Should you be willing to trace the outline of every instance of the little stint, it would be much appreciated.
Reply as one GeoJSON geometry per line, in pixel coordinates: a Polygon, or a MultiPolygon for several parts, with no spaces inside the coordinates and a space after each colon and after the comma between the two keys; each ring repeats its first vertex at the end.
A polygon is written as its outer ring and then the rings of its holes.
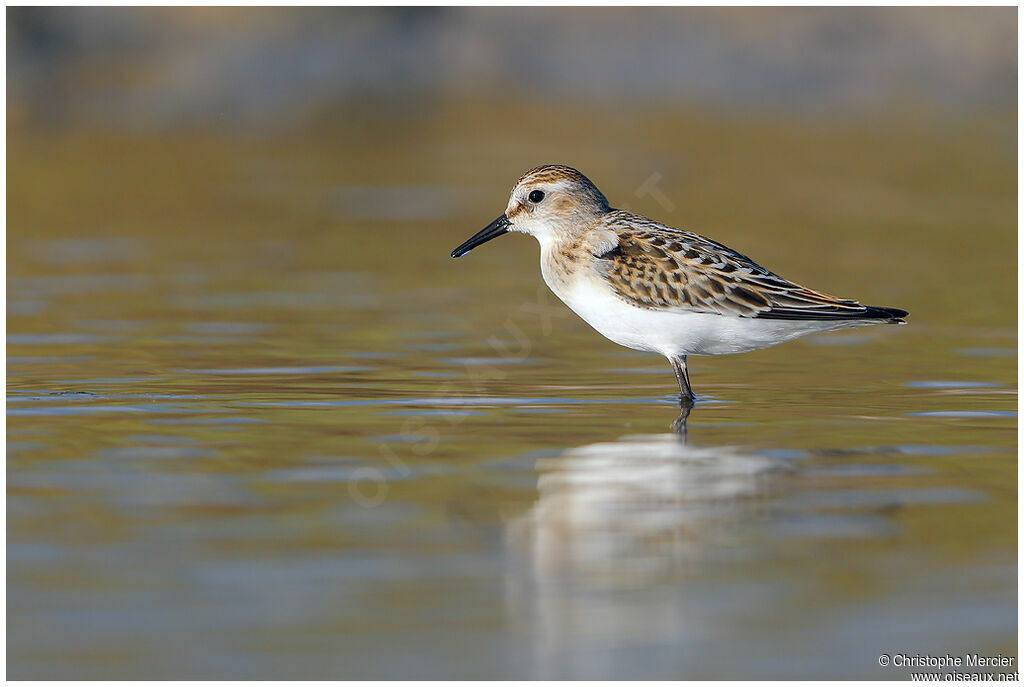
{"type": "Polygon", "coordinates": [[[606,338],[625,347],[661,354],[669,359],[679,383],[681,406],[690,407],[695,399],[687,373],[687,356],[738,353],[775,345],[805,335],[870,324],[903,324],[907,311],[890,307],[868,306],[800,286],[773,273],[742,254],[698,234],[669,227],[635,213],[613,209],[598,188],[578,170],[562,165],[544,165],[528,171],[515,183],[505,213],[454,250],[451,257],[459,258],[478,246],[510,231],[533,235],[541,245],[541,270],[545,283],[571,309],[606,338]]]}

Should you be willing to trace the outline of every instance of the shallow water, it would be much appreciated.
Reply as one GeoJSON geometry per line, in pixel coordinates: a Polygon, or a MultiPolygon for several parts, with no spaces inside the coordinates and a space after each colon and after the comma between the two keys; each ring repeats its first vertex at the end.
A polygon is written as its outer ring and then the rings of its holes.
{"type": "MultiPolygon", "coordinates": [[[[590,331],[541,287],[534,244],[509,236],[453,263],[449,250],[502,210],[509,184],[537,153],[525,150],[487,161],[439,116],[396,143],[373,128],[357,151],[347,139],[212,142],[84,135],[11,144],[7,302],[8,666],[11,678],[569,678],[906,677],[877,663],[879,653],[1009,653],[1016,649],[1016,363],[1013,157],[999,127],[986,122],[910,135],[903,129],[760,124],[689,116],[691,135],[676,142],[691,171],[714,159],[718,172],[695,176],[639,147],[627,170],[587,170],[617,203],[705,232],[814,287],[911,310],[910,326],[864,328],[738,356],[693,359],[690,374],[701,401],[690,417],[685,444],[673,433],[675,379],[665,361],[616,347],[590,331]],[[629,191],[656,171],[674,199],[670,208],[629,191]],[[770,151],[808,135],[814,142],[780,162],[770,151]],[[935,172],[943,161],[971,174],[935,172]]],[[[585,156],[586,135],[567,138],[567,159],[585,156]]]]}

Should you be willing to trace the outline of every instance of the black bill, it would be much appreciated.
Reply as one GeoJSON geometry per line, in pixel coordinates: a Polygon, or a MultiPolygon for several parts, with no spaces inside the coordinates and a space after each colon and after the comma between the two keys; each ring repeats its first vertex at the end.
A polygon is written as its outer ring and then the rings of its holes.
{"type": "Polygon", "coordinates": [[[455,249],[451,254],[453,258],[458,258],[466,254],[476,247],[508,232],[510,223],[507,217],[503,214],[483,229],[474,235],[455,249]]]}

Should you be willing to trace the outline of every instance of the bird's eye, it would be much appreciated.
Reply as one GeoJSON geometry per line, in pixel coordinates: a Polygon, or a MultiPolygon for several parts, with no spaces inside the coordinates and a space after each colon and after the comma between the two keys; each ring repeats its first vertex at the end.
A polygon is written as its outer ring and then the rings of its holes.
{"type": "Polygon", "coordinates": [[[536,204],[542,201],[545,196],[544,192],[539,190],[534,190],[529,193],[528,197],[529,201],[536,204]]]}

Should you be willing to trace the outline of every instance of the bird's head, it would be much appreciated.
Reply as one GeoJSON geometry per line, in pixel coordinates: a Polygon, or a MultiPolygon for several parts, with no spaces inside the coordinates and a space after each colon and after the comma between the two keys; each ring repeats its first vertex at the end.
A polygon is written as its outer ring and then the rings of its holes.
{"type": "Polygon", "coordinates": [[[545,165],[530,170],[519,179],[513,188],[505,213],[453,251],[451,257],[461,257],[477,246],[508,232],[514,231],[532,235],[542,243],[571,237],[583,231],[602,215],[610,210],[607,199],[588,178],[574,168],[562,165],[545,165]]]}

